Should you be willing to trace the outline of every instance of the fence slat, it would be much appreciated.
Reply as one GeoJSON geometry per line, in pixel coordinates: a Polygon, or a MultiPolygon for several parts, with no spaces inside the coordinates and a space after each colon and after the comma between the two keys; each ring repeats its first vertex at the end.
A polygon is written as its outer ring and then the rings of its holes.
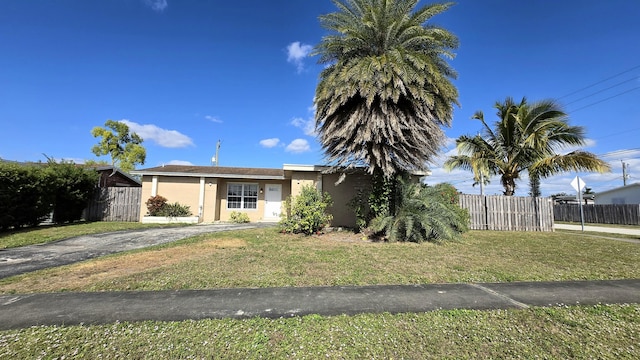
{"type": "Polygon", "coordinates": [[[116,221],[135,222],[139,221],[141,195],[142,191],[140,187],[112,187],[110,188],[101,188],[97,191],[95,196],[85,210],[84,219],[91,221],[116,221]]]}
{"type": "MultiPolygon", "coordinates": [[[[584,223],[618,224],[625,225],[640,225],[640,204],[589,204],[583,205],[584,223]]],[[[557,204],[553,206],[553,212],[555,221],[580,222],[580,204],[557,204]]]]}
{"type": "Polygon", "coordinates": [[[459,202],[461,207],[468,210],[470,215],[470,229],[475,230],[523,231],[553,231],[554,215],[554,210],[551,198],[543,198],[503,196],[493,196],[471,195],[463,194],[459,196],[459,202]]]}

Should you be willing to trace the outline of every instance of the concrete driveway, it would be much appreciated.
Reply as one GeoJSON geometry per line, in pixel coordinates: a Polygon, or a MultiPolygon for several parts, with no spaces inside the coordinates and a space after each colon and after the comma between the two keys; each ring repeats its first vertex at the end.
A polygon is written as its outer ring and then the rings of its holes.
{"type": "Polygon", "coordinates": [[[143,248],[175,241],[200,234],[223,231],[247,229],[259,227],[271,226],[274,224],[253,223],[251,224],[222,224],[198,225],[182,227],[133,230],[81,236],[45,244],[36,245],[0,250],[0,279],[42,269],[60,266],[119,252],[143,248]]]}

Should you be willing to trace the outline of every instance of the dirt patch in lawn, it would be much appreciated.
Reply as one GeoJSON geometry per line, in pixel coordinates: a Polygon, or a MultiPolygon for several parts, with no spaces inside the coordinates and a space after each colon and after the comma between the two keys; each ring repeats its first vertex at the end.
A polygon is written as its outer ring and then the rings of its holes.
{"type": "Polygon", "coordinates": [[[63,289],[73,291],[94,283],[142,272],[151,269],[168,266],[208,256],[213,252],[228,248],[241,248],[247,245],[246,240],[232,238],[206,240],[198,243],[151,251],[147,251],[120,256],[104,258],[67,266],[65,270],[56,269],[46,270],[51,272],[53,276],[46,276],[39,278],[30,277],[23,280],[5,285],[0,285],[0,292],[12,292],[16,293],[25,292],[32,292],[36,287],[40,292],[56,291],[63,289]]]}

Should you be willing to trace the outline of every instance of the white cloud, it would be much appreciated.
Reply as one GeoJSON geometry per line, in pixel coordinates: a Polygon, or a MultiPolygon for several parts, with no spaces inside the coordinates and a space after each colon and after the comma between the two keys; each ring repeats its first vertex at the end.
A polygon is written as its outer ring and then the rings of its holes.
{"type": "Polygon", "coordinates": [[[168,162],[167,161],[166,165],[187,165],[189,166],[194,164],[188,161],[178,160],[172,160],[168,162]]]}
{"type": "Polygon", "coordinates": [[[310,146],[307,140],[303,139],[295,139],[288,145],[287,146],[285,150],[288,152],[297,153],[301,153],[305,152],[310,151],[310,146]]]}
{"type": "Polygon", "coordinates": [[[165,10],[168,6],[168,4],[167,0],[143,0],[144,3],[155,11],[161,12],[165,10]]]}
{"type": "Polygon", "coordinates": [[[173,148],[180,148],[194,145],[192,139],[185,135],[175,130],[170,130],[164,129],[152,124],[146,124],[142,125],[125,119],[119,121],[129,126],[130,132],[135,132],[146,141],[151,141],[162,147],[173,148]]]}
{"type": "Polygon", "coordinates": [[[315,119],[311,118],[306,120],[302,118],[295,118],[291,121],[291,125],[292,125],[299,128],[303,130],[304,134],[310,136],[316,136],[315,127],[315,119]]]}
{"type": "Polygon", "coordinates": [[[297,41],[292,43],[287,46],[288,56],[287,61],[296,65],[298,73],[302,72],[304,66],[303,59],[309,55],[313,48],[311,45],[303,44],[297,41]]]}
{"type": "Polygon", "coordinates": [[[224,122],[216,117],[209,115],[207,115],[203,117],[211,122],[218,123],[222,123],[224,122]]]}
{"type": "Polygon", "coordinates": [[[259,142],[262,147],[268,148],[272,148],[278,145],[280,141],[278,138],[270,138],[268,139],[264,139],[259,142]]]}

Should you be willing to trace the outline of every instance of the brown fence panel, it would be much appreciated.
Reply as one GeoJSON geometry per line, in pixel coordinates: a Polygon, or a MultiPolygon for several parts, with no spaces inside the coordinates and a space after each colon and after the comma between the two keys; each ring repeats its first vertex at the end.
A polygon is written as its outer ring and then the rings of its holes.
{"type": "Polygon", "coordinates": [[[141,192],[141,187],[112,187],[110,188],[100,188],[96,195],[85,210],[85,219],[91,221],[115,221],[136,222],[140,220],[141,192]]]}
{"type": "Polygon", "coordinates": [[[534,197],[495,196],[469,195],[460,195],[460,206],[468,210],[471,217],[470,228],[476,230],[525,231],[553,231],[554,214],[551,198],[534,197]]]}
{"type": "MultiPolygon", "coordinates": [[[[588,204],[583,206],[584,219],[585,223],[617,224],[630,225],[640,225],[640,204],[588,204]]],[[[580,213],[580,204],[556,204],[553,208],[554,217],[555,221],[577,222],[581,222],[580,213]]]]}

